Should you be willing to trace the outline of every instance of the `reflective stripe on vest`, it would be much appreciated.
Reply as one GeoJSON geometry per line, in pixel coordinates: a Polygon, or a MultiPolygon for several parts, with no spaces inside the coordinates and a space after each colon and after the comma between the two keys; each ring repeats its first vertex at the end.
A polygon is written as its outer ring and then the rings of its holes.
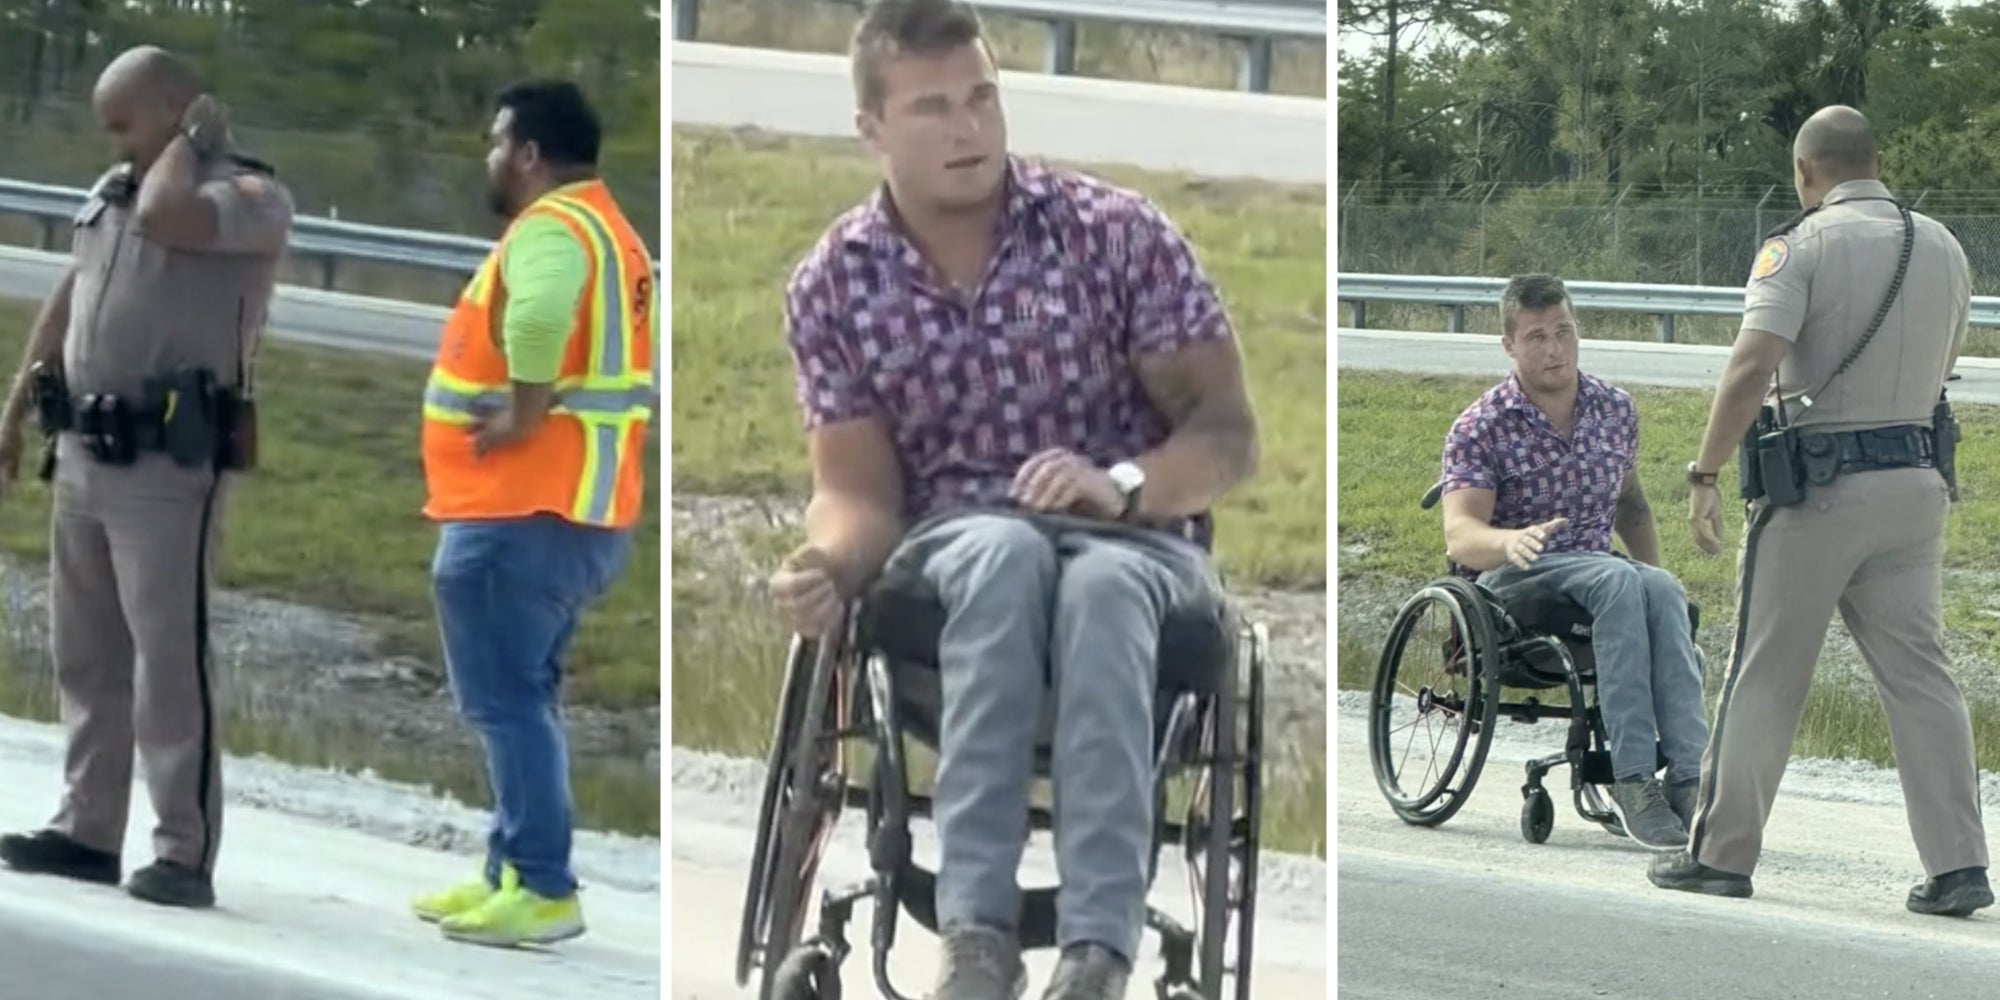
{"type": "MultiPolygon", "coordinates": [[[[589,205],[568,196],[549,196],[528,210],[565,219],[584,235],[594,252],[597,281],[590,295],[587,371],[581,375],[566,375],[556,380],[550,416],[574,419],[582,425],[582,464],[570,518],[583,523],[604,523],[610,520],[621,469],[631,460],[632,430],[651,418],[655,403],[650,369],[626,370],[636,353],[632,339],[637,335],[628,315],[623,279],[627,263],[604,220],[589,205]]],[[[447,424],[468,425],[479,416],[505,408],[513,390],[510,382],[481,383],[456,376],[434,367],[424,393],[423,418],[447,424]]],[[[483,298],[495,275],[500,249],[475,278],[473,292],[483,298]]]]}

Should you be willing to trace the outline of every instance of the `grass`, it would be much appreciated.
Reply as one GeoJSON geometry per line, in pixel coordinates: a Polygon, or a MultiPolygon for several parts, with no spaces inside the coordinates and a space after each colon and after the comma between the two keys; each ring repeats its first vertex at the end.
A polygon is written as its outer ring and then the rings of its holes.
{"type": "MultiPolygon", "coordinates": [[[[1083,23],[1078,28],[1075,72],[1082,76],[1234,90],[1241,46],[1211,34],[1115,23],[1083,23]]],[[[801,2],[797,0],[708,0],[702,4],[698,41],[796,51],[845,53],[857,14],[856,5],[848,2],[801,2]]],[[[1275,45],[1271,86],[1272,93],[1325,97],[1327,93],[1327,45],[1286,40],[1275,45]]],[[[1046,26],[1034,20],[990,14],[982,16],[1002,69],[1037,71],[1041,69],[1047,35],[1046,26]]]]}
{"type": "MultiPolygon", "coordinates": [[[[851,142],[770,137],[754,133],[680,128],[674,129],[673,462],[676,492],[799,496],[808,482],[781,321],[781,290],[792,268],[832,218],[867,194],[876,174],[851,142]]],[[[1259,476],[1218,510],[1218,556],[1232,578],[1278,587],[1324,587],[1326,299],[1324,187],[1215,182],[1176,174],[1106,169],[1105,175],[1156,198],[1190,237],[1222,295],[1241,337],[1263,435],[1264,462],[1259,476]]]]}
{"type": "MultiPolygon", "coordinates": [[[[781,290],[789,271],[834,216],[868,193],[875,174],[849,142],[768,137],[752,133],[676,128],[674,136],[673,441],[674,483],[677,493],[802,497],[806,471],[779,311],[781,290]]],[[[1219,556],[1233,579],[1280,587],[1324,587],[1325,537],[1325,215],[1323,188],[1219,183],[1171,174],[1113,170],[1106,175],[1155,197],[1190,235],[1231,310],[1242,338],[1266,439],[1261,477],[1219,511],[1219,556]]],[[[761,573],[712,556],[713,541],[676,533],[672,583],[672,724],[675,744],[761,759],[766,756],[788,639],[742,577],[761,573]]],[[[1326,769],[1322,732],[1316,745],[1271,746],[1266,756],[1286,762],[1269,770],[1266,841],[1273,849],[1324,853],[1326,769]]],[[[752,531],[747,538],[749,563],[766,568],[795,542],[785,534],[752,531]]]]}
{"type": "MultiPolygon", "coordinates": [[[[224,516],[218,586],[356,614],[381,630],[390,654],[410,655],[441,665],[427,581],[435,530],[420,517],[423,489],[418,460],[416,404],[427,369],[423,364],[271,343],[259,370],[262,467],[241,484],[224,516]]],[[[657,706],[660,698],[659,477],[656,460],[648,471],[647,508],[627,573],[581,623],[566,662],[569,701],[616,710],[657,706]]],[[[484,802],[484,775],[468,764],[429,759],[407,748],[380,745],[379,735],[325,733],[322,720],[265,720],[235,719],[232,750],[264,753],[310,765],[369,766],[392,776],[439,783],[469,801],[484,802]]],[[[578,768],[576,794],[583,821],[658,833],[658,783],[649,776],[600,779],[578,768]]],[[[37,563],[46,560],[49,490],[31,480],[0,507],[0,549],[37,563]]],[[[29,303],[0,302],[0,362],[14,365],[35,312],[29,303]]],[[[7,711],[27,711],[45,719],[53,703],[31,686],[0,695],[7,711]]],[[[37,456],[30,454],[23,471],[31,473],[37,456]]]]}
{"type": "MultiPolygon", "coordinates": [[[[217,585],[363,615],[381,623],[401,651],[441,662],[433,629],[428,577],[436,532],[420,515],[424,489],[419,465],[417,404],[428,367],[418,363],[269,343],[259,368],[261,468],[243,482],[225,515],[217,585]]],[[[582,621],[568,663],[572,696],[580,702],[614,708],[636,708],[658,703],[660,650],[658,626],[659,476],[649,468],[647,510],[626,575],[582,621]]],[[[46,559],[49,491],[36,482],[0,509],[0,549],[36,560],[46,559]]],[[[0,302],[0,359],[19,358],[34,306],[0,302]]]]}
{"type": "MultiPolygon", "coordinates": [[[[1456,415],[1499,376],[1457,378],[1347,371],[1340,374],[1338,533],[1340,576],[1335,601],[1366,592],[1369,598],[1394,582],[1393,602],[1443,570],[1438,512],[1419,510],[1417,500],[1435,480],[1443,437],[1456,415]]],[[[1703,609],[1701,645],[1708,660],[1707,692],[1712,708],[1727,661],[1735,601],[1735,546],[1742,530],[1741,505],[1724,504],[1725,552],[1708,558],[1695,549],[1686,522],[1685,462],[1696,451],[1707,419],[1709,392],[1626,386],[1636,399],[1641,419],[1640,474],[1659,526],[1662,559],[1703,609]]],[[[2000,640],[2000,616],[1995,616],[1989,587],[1969,583],[1988,580],[2000,547],[2000,497],[1988,485],[2000,478],[2000,457],[1989,444],[2000,432],[2000,408],[1957,405],[1964,432],[1957,459],[1962,501],[1948,522],[1946,628],[1961,679],[1972,669],[1990,674],[2000,640]]],[[[1866,760],[1886,767],[1895,763],[1883,715],[1864,673],[1846,673],[1836,682],[1822,666],[1793,749],[1798,755],[1866,760]]],[[[1372,681],[1389,610],[1364,639],[1353,618],[1343,614],[1337,651],[1337,686],[1365,690],[1372,681]]],[[[1981,768],[2000,769],[2000,701],[1961,681],[1971,706],[1981,768]]],[[[1725,500],[1736,490],[1734,463],[1721,479],[1725,500]]]]}

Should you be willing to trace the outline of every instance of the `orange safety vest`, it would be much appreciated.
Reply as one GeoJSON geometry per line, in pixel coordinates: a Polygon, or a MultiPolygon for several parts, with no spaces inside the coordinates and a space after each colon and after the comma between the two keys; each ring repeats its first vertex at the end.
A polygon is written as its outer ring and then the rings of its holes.
{"type": "Polygon", "coordinates": [[[643,454],[654,404],[652,362],[653,268],[650,254],[601,181],[593,180],[553,190],[527,207],[508,228],[467,285],[446,323],[423,401],[421,451],[427,488],[426,516],[439,521],[517,518],[546,512],[586,526],[626,527],[638,520],[643,490],[643,454]],[[551,216],[570,228],[587,250],[589,283],[573,319],[550,413],[527,439],[474,457],[474,416],[503,408],[513,392],[500,336],[507,295],[498,265],[516,226],[531,216],[551,216]]]}

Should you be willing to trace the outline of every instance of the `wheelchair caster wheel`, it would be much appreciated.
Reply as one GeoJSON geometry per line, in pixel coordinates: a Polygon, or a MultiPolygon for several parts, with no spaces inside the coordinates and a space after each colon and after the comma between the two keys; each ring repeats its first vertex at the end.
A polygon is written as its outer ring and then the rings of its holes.
{"type": "Polygon", "coordinates": [[[1197,990],[1190,986],[1183,985],[1161,990],[1158,993],[1159,1000],[1207,1000],[1197,990]]]}
{"type": "Polygon", "coordinates": [[[770,1000],[840,1000],[842,986],[836,961],[825,945],[808,941],[791,952],[773,973],[770,1000]]]}
{"type": "Polygon", "coordinates": [[[1521,830],[1525,839],[1531,843],[1540,844],[1546,841],[1552,830],[1555,816],[1553,803],[1545,788],[1537,786],[1525,791],[1521,817],[1521,830]]]}

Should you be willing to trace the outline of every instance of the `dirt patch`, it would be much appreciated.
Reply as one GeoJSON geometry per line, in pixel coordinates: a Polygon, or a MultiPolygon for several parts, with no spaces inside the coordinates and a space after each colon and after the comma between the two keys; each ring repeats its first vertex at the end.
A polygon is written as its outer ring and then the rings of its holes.
{"type": "MultiPolygon", "coordinates": [[[[382,636],[362,618],[258,596],[222,591],[213,595],[212,626],[218,701],[227,716],[308,733],[302,740],[367,765],[369,745],[388,747],[412,759],[442,759],[476,764],[484,758],[477,737],[453,708],[442,665],[385,653],[382,636]]],[[[48,592],[46,567],[0,556],[0,640],[0,664],[31,696],[48,691],[53,668],[48,639],[48,592]]],[[[574,772],[632,774],[638,769],[657,778],[660,766],[659,709],[612,711],[569,705],[565,712],[574,772]]]]}

